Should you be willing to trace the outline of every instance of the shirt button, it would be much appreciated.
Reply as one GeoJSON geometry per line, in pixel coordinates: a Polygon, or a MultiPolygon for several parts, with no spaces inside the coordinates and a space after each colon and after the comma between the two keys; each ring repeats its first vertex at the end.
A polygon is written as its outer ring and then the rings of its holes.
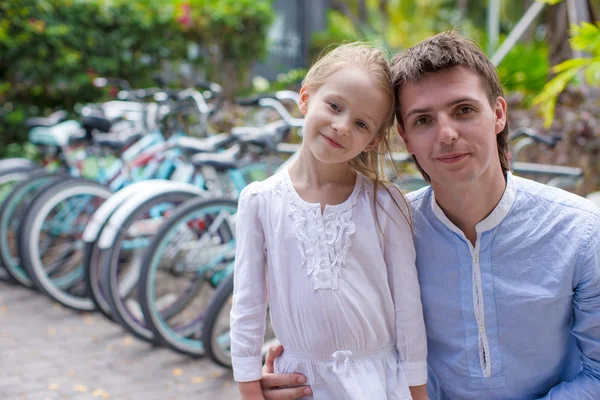
{"type": "Polygon", "coordinates": [[[480,256],[476,255],[474,257],[474,262],[477,263],[479,262],[479,257],[480,256]]]}
{"type": "Polygon", "coordinates": [[[480,326],[479,330],[482,334],[484,332],[484,328],[481,326],[480,326]]]}

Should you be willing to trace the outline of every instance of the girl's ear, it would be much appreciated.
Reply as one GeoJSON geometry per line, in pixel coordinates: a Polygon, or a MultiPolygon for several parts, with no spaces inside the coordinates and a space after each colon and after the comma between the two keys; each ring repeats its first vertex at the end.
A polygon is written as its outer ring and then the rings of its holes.
{"type": "Polygon", "coordinates": [[[366,147],[363,151],[366,152],[373,150],[375,148],[376,148],[383,138],[383,136],[381,135],[376,135],[366,147]]]}
{"type": "Polygon", "coordinates": [[[307,113],[308,108],[309,94],[307,87],[303,85],[299,93],[299,109],[302,115],[306,115],[307,113]]]}

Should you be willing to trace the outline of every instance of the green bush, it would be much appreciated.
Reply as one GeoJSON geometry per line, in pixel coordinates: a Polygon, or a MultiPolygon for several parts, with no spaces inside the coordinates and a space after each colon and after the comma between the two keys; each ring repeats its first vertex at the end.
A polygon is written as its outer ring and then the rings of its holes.
{"type": "Polygon", "coordinates": [[[498,71],[502,85],[507,93],[514,92],[519,92],[523,94],[526,105],[530,107],[533,97],[542,90],[547,81],[550,70],[550,65],[548,59],[548,47],[545,41],[534,41],[530,43],[517,43],[506,56],[502,61],[498,67],[498,71]]]}
{"type": "Polygon", "coordinates": [[[98,76],[118,77],[128,80],[134,88],[154,85],[152,75],[159,71],[165,60],[175,67],[184,60],[205,71],[208,78],[225,85],[230,92],[236,89],[235,83],[243,82],[253,63],[266,53],[266,32],[273,17],[270,0],[135,0],[2,0],[0,6],[0,149],[5,149],[8,143],[23,143],[28,135],[23,122],[30,116],[46,115],[56,107],[72,111],[77,103],[101,101],[108,93],[93,86],[91,81],[98,76]],[[189,46],[192,42],[200,48],[200,56],[189,57],[189,46]]]}
{"type": "Polygon", "coordinates": [[[222,83],[228,97],[241,85],[248,85],[248,74],[253,63],[266,55],[267,45],[267,31],[275,16],[272,6],[272,0],[179,0],[178,7],[178,20],[188,40],[203,46],[204,68],[209,79],[222,83]]]}
{"type": "Polygon", "coordinates": [[[580,25],[573,25],[571,28],[571,36],[570,40],[571,47],[575,50],[588,53],[590,57],[575,58],[565,61],[560,64],[553,67],[553,72],[557,74],[545,86],[540,94],[534,99],[534,103],[540,107],[540,111],[543,115],[546,127],[550,126],[554,120],[555,108],[559,97],[570,83],[578,80],[578,74],[582,75],[589,86],[600,88],[600,23],[594,24],[585,22],[580,25]]]}

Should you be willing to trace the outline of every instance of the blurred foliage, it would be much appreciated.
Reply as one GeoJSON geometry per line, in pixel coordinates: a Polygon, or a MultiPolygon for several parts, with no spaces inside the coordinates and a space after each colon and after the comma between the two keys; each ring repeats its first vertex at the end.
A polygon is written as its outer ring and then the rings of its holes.
{"type": "MultiPolygon", "coordinates": [[[[465,10],[461,11],[456,5],[457,1],[443,0],[432,0],[421,2],[405,2],[398,0],[386,1],[382,7],[382,1],[368,0],[364,1],[364,17],[360,17],[360,1],[347,1],[344,8],[339,4],[328,12],[328,30],[313,35],[310,54],[314,58],[330,45],[348,41],[365,40],[384,47],[392,55],[416,43],[441,31],[454,29],[471,38],[484,49],[488,40],[486,31],[480,27],[486,25],[485,17],[478,26],[474,22],[486,16],[487,8],[486,2],[464,2],[465,10]]],[[[525,102],[530,105],[532,97],[542,89],[548,78],[549,68],[547,43],[538,35],[534,35],[528,42],[517,44],[503,60],[498,69],[501,81],[506,91],[518,91],[523,93],[525,102]]],[[[505,5],[515,2],[503,2],[500,15],[502,19],[510,17],[514,20],[520,17],[516,12],[524,8],[523,4],[509,6],[505,5]]],[[[502,30],[508,32],[512,25],[505,22],[502,30]]]]}
{"type": "Polygon", "coordinates": [[[585,91],[571,84],[560,96],[555,109],[555,118],[551,127],[545,127],[544,122],[535,108],[524,108],[520,102],[509,103],[509,126],[513,129],[520,127],[528,127],[541,133],[560,136],[562,139],[555,148],[551,149],[545,145],[533,146],[525,155],[523,161],[580,167],[584,172],[584,181],[578,189],[579,195],[600,190],[600,129],[600,110],[598,98],[600,97],[600,88],[592,88],[585,91]]]}
{"type": "Polygon", "coordinates": [[[292,90],[299,91],[303,80],[308,70],[303,68],[299,68],[297,69],[292,69],[285,73],[278,74],[275,80],[270,82],[266,79],[258,76],[252,79],[252,91],[255,93],[263,93],[284,90],[292,90]]]}
{"type": "Polygon", "coordinates": [[[240,85],[248,83],[248,74],[253,63],[266,55],[267,45],[267,31],[275,16],[272,6],[272,0],[177,0],[177,20],[187,39],[194,43],[200,43],[205,50],[203,54],[207,60],[204,66],[206,75],[212,80],[221,83],[228,95],[240,85]]]}
{"type": "MultiPolygon", "coordinates": [[[[7,143],[23,143],[26,139],[25,119],[31,116],[47,115],[57,107],[72,111],[77,103],[105,100],[112,88],[101,90],[92,85],[93,78],[100,76],[113,76],[128,80],[134,88],[153,86],[153,76],[167,62],[173,68],[184,62],[192,65],[204,73],[203,78],[215,80],[232,91],[237,83],[242,82],[253,63],[265,54],[267,29],[273,17],[270,0],[135,0],[2,0],[0,4],[0,111],[0,148],[5,149],[7,143]],[[198,49],[197,54],[190,54],[191,43],[198,49]]],[[[170,82],[177,87],[181,82],[170,82]]]]}
{"type": "Polygon", "coordinates": [[[574,58],[563,62],[552,69],[556,74],[545,86],[543,90],[534,100],[534,104],[539,105],[544,121],[546,127],[550,126],[554,120],[556,103],[559,97],[564,91],[568,84],[574,81],[577,82],[577,78],[580,73],[587,84],[591,86],[600,87],[600,23],[594,24],[584,22],[579,25],[572,25],[570,43],[573,49],[583,52],[588,53],[589,57],[574,58]]]}
{"type": "Polygon", "coordinates": [[[548,45],[543,41],[534,41],[530,43],[517,43],[502,61],[498,67],[498,72],[505,92],[521,92],[524,96],[523,100],[526,106],[531,106],[533,97],[539,93],[547,82],[550,67],[548,59],[548,45]]]}

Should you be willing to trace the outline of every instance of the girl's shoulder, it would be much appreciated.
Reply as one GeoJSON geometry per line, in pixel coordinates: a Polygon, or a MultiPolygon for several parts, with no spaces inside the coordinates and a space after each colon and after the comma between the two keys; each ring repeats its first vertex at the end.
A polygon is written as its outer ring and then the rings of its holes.
{"type": "Polygon", "coordinates": [[[270,177],[262,181],[256,181],[251,183],[242,190],[240,194],[240,201],[249,199],[258,195],[268,197],[280,193],[285,178],[284,171],[279,171],[270,177]]]}
{"type": "Polygon", "coordinates": [[[362,176],[363,184],[366,192],[369,196],[371,200],[375,202],[375,206],[380,209],[388,210],[392,206],[400,209],[404,213],[409,212],[409,204],[406,197],[397,186],[389,182],[380,182],[376,183],[368,177],[362,176]]]}

